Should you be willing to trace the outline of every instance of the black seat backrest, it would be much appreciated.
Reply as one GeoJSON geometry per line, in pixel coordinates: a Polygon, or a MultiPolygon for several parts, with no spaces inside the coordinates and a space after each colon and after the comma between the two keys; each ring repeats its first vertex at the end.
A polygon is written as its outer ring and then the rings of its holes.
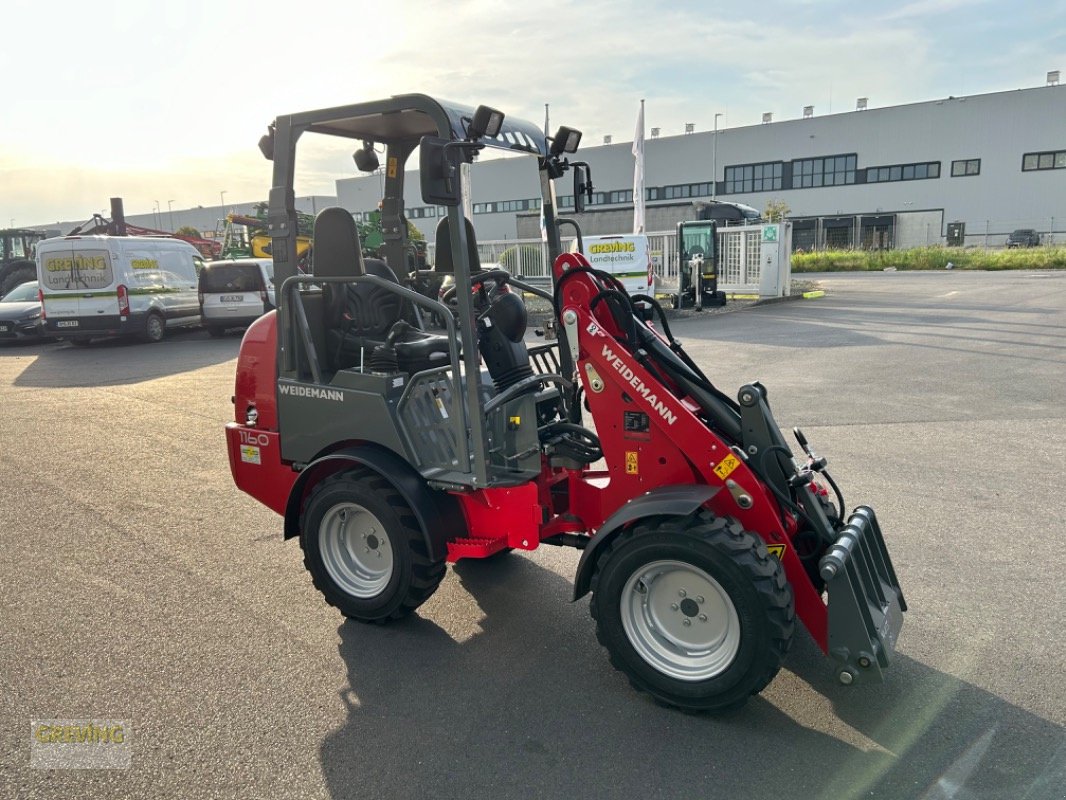
{"type": "MultiPolygon", "coordinates": [[[[314,246],[312,260],[313,275],[324,277],[349,277],[362,276],[366,273],[357,226],[350,212],[340,207],[331,207],[323,210],[315,217],[313,233],[314,246]]],[[[345,292],[341,291],[338,284],[326,284],[322,287],[326,312],[326,326],[331,327],[341,325],[345,311],[345,292]]]]}
{"type": "MultiPolygon", "coordinates": [[[[393,325],[401,316],[403,300],[399,295],[386,289],[366,283],[350,284],[345,287],[344,318],[341,324],[345,331],[355,336],[384,339],[393,325]]],[[[374,258],[369,258],[364,261],[365,274],[377,276],[399,286],[395,273],[384,261],[374,258]]]]}
{"type": "MultiPolygon", "coordinates": [[[[449,216],[444,216],[438,223],[435,233],[435,261],[434,270],[439,273],[454,273],[455,269],[451,245],[449,216]]],[[[470,220],[464,217],[467,239],[471,275],[481,270],[474,229],[470,220]]]]}

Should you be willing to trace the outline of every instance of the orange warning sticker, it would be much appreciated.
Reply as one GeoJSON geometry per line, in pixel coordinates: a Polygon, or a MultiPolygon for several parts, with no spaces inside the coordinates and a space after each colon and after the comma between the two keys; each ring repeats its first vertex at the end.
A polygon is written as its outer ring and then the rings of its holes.
{"type": "Polygon", "coordinates": [[[638,451],[626,451],[625,456],[625,468],[626,474],[634,475],[639,474],[638,451]]]}
{"type": "Polygon", "coordinates": [[[733,454],[728,454],[714,469],[715,474],[720,478],[724,480],[739,466],[740,462],[733,454]]]}
{"type": "Polygon", "coordinates": [[[784,553],[786,548],[786,544],[770,544],[765,546],[770,554],[771,555],[776,556],[779,560],[783,560],[784,553]]]}
{"type": "Polygon", "coordinates": [[[398,161],[396,157],[390,157],[387,161],[387,178],[392,179],[396,177],[398,168],[398,161]]]}

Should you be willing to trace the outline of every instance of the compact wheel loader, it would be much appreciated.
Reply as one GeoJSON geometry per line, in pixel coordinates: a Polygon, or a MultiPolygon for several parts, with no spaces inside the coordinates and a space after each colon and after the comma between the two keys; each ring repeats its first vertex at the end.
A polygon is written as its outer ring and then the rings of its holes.
{"type": "Polygon", "coordinates": [[[767,389],[754,380],[732,397],[715,386],[671,333],[667,318],[652,297],[630,297],[611,275],[592,269],[581,255],[562,253],[560,227],[575,222],[557,217],[556,184],[570,172],[578,212],[592,187],[589,165],[571,160],[582,134],[564,126],[549,138],[536,126],[485,106],[469,108],[418,94],[278,117],[259,144],[274,166],[268,218],[279,293],[277,309],[250,326],[240,348],[234,398],[236,420],[225,428],[231,469],[237,486],[284,517],[284,537],[298,538],[312,582],[343,615],[365,623],[387,623],[410,614],[435,592],[451,562],[551,544],[580,549],[572,598],[590,595],[597,638],[634,687],[664,704],[700,712],[738,707],[772,680],[787,655],[799,618],[847,684],[880,679],[890,662],[906,605],[876,516],[868,505],[847,510],[840,490],[800,432],[796,454],[771,415],[767,389]],[[538,170],[552,281],[550,292],[500,270],[481,270],[473,226],[463,215],[464,165],[485,147],[525,156],[538,170]],[[356,163],[374,169],[384,148],[383,259],[364,258],[351,213],[337,207],[321,211],[315,222],[312,273],[297,271],[298,229],[293,185],[297,143],[311,134],[345,137],[357,143],[356,163]],[[433,270],[454,277],[455,309],[412,290],[406,270],[405,164],[417,149],[423,201],[442,208],[433,270]],[[525,294],[552,304],[559,341],[527,345],[525,294]],[[443,333],[428,332],[422,322],[432,315],[445,323],[443,333]]]}

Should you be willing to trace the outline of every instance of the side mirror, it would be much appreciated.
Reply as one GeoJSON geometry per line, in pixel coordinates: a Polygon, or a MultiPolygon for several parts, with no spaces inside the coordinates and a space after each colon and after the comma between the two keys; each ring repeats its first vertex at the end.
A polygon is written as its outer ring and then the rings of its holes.
{"type": "Polygon", "coordinates": [[[476,110],[472,119],[467,128],[467,134],[470,140],[475,141],[483,136],[493,138],[499,134],[505,117],[503,112],[484,105],[479,105],[476,110]]]}
{"type": "Polygon", "coordinates": [[[581,213],[585,208],[586,200],[591,201],[593,194],[593,186],[591,180],[591,170],[588,164],[583,162],[574,162],[570,165],[574,176],[574,188],[573,192],[575,213],[581,213]]]}
{"type": "Polygon", "coordinates": [[[272,161],[274,156],[275,128],[273,124],[269,125],[267,134],[261,137],[258,143],[258,147],[266,159],[272,161]]]}
{"type": "Polygon", "coordinates": [[[582,135],[580,131],[565,126],[561,126],[556,133],[552,141],[549,153],[553,156],[558,156],[564,153],[573,153],[577,151],[582,135]]]}
{"type": "Polygon", "coordinates": [[[461,150],[457,147],[448,147],[449,141],[437,137],[425,136],[420,140],[419,155],[420,181],[423,201],[429,205],[458,206],[461,202],[461,186],[458,178],[461,150]]]}
{"type": "Polygon", "coordinates": [[[357,168],[361,171],[369,173],[377,170],[380,164],[376,153],[373,148],[373,143],[370,141],[364,141],[361,149],[356,150],[353,154],[353,159],[357,168]]]}

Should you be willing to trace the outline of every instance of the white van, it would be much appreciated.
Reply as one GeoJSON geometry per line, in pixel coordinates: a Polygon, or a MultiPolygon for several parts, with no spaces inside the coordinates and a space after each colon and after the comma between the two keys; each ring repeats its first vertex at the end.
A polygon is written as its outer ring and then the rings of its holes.
{"type": "Polygon", "coordinates": [[[94,235],[51,238],[38,243],[37,266],[46,335],[54,335],[81,344],[98,337],[132,335],[151,342],[160,342],[168,328],[200,325],[197,276],[204,263],[198,251],[190,244],[178,239],[158,237],[124,237],[94,235]]]}
{"type": "Polygon", "coordinates": [[[227,328],[248,326],[263,314],[275,308],[275,290],[273,278],[273,260],[268,258],[243,258],[211,261],[199,273],[199,303],[201,318],[211,336],[220,336],[227,328]]]}
{"type": "Polygon", "coordinates": [[[593,268],[610,273],[620,281],[630,295],[643,294],[651,296],[654,284],[652,263],[647,235],[630,235],[583,236],[584,255],[593,268]]]}

